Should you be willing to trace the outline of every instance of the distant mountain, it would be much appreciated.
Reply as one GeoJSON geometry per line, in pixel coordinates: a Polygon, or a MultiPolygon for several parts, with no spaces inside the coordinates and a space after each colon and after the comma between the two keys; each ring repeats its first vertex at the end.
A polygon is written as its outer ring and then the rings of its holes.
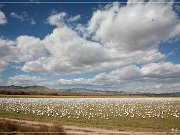
{"type": "Polygon", "coordinates": [[[46,88],[48,87],[40,86],[16,86],[13,85],[9,86],[0,86],[0,91],[1,95],[4,91],[4,93],[8,93],[14,95],[12,94],[19,95],[17,94],[23,95],[23,94],[27,95],[25,94],[30,95],[40,95],[38,94],[42,95],[51,94],[56,92],[57,90],[46,88]]]}
{"type": "Polygon", "coordinates": [[[94,90],[82,88],[63,89],[58,89],[60,90],[55,89],[51,89],[43,86],[17,86],[11,85],[13,86],[0,86],[0,94],[11,95],[59,95],[74,96],[72,95],[81,96],[90,96],[113,95],[121,95],[124,93],[121,91],[110,91],[94,90]]]}
{"type": "Polygon", "coordinates": [[[180,92],[176,92],[174,93],[180,95],[180,92]]]}
{"type": "Polygon", "coordinates": [[[180,96],[180,92],[168,93],[163,93],[159,94],[153,93],[141,93],[135,92],[137,93],[128,93],[123,91],[119,91],[95,90],[83,88],[76,88],[66,89],[62,89],[56,90],[58,89],[52,89],[42,86],[17,86],[11,85],[13,86],[0,86],[0,94],[9,95],[51,95],[68,96],[112,96],[125,95],[134,96],[132,95],[141,96],[161,96],[180,96]]]}

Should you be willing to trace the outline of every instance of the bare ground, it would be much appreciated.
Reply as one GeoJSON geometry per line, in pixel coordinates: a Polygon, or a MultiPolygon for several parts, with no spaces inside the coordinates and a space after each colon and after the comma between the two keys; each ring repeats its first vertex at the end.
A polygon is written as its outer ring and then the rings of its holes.
{"type": "MultiPolygon", "coordinates": [[[[65,133],[66,131],[67,135],[180,135],[180,132],[139,132],[127,131],[129,132],[124,131],[110,130],[97,128],[85,127],[69,126],[65,126],[65,125],[63,126],[65,133]]],[[[3,118],[0,117],[0,121],[5,120],[12,121],[20,123],[30,124],[35,125],[43,125],[52,126],[52,123],[37,122],[33,121],[19,120],[15,119],[3,118]]]]}

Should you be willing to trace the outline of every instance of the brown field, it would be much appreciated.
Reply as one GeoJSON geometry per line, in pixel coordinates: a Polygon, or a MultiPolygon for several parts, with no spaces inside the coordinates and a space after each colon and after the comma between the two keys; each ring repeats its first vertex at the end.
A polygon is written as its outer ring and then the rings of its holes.
{"type": "Polygon", "coordinates": [[[19,134],[28,133],[35,134],[33,133],[39,134],[41,133],[49,135],[50,134],[57,135],[55,134],[60,135],[65,135],[66,133],[64,131],[63,127],[61,125],[57,124],[48,125],[36,124],[30,124],[25,122],[6,120],[8,119],[4,119],[2,120],[1,118],[0,123],[0,132],[1,132],[0,134],[18,134],[19,131],[19,134]]]}

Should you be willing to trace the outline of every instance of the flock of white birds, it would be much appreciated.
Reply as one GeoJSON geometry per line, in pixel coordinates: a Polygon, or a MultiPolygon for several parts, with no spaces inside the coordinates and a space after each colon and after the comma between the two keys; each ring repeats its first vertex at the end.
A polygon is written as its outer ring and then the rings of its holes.
{"type": "Polygon", "coordinates": [[[162,119],[170,117],[180,119],[180,98],[0,98],[0,110],[11,112],[15,112],[24,114],[28,115],[29,114],[33,114],[39,116],[57,117],[61,118],[72,119],[70,118],[77,119],[95,119],[99,118],[106,119],[115,119],[119,117],[137,118],[138,117],[143,119],[152,118],[160,118],[162,119]]]}

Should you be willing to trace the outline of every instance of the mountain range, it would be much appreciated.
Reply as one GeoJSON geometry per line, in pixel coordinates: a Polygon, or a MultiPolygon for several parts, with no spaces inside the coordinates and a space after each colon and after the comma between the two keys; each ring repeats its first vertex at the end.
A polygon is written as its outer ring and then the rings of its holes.
{"type": "Polygon", "coordinates": [[[153,93],[130,93],[123,91],[115,91],[99,90],[95,90],[83,88],[79,88],[63,89],[54,89],[48,88],[44,86],[16,86],[13,85],[9,86],[0,86],[0,94],[3,95],[45,95],[62,96],[110,96],[127,95],[137,95],[154,96],[180,96],[180,92],[168,93],[159,93],[161,94],[153,93]]]}

